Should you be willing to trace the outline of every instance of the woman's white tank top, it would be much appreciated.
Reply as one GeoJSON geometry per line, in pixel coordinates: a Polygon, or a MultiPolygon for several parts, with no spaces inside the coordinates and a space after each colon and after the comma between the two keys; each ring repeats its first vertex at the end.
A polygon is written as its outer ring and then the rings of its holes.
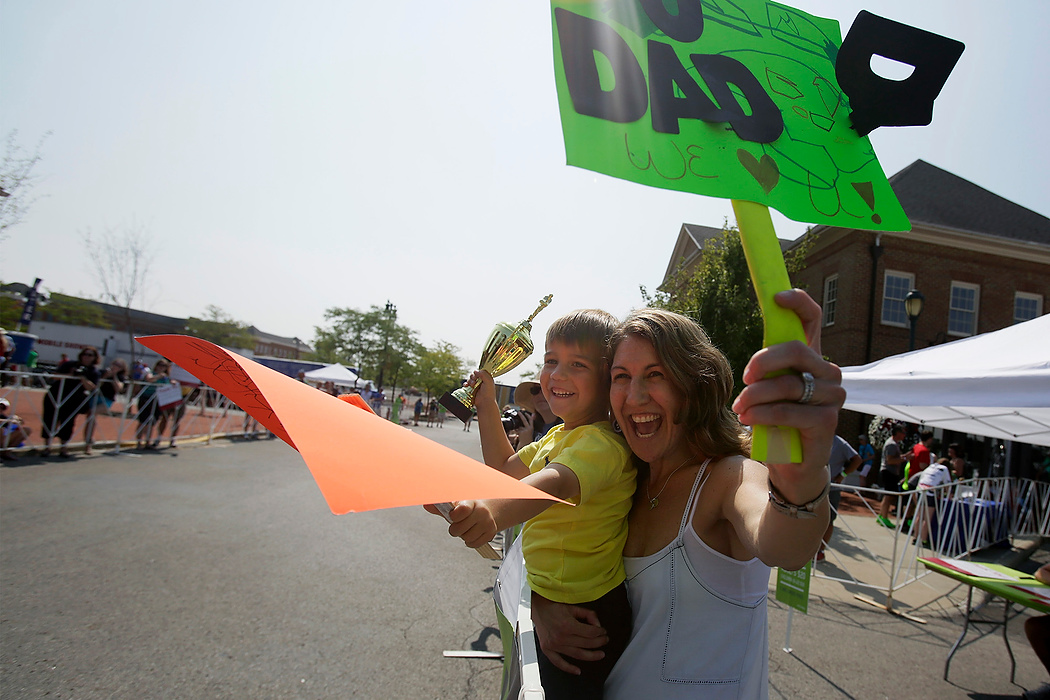
{"type": "Polygon", "coordinates": [[[757,559],[740,562],[710,549],[696,533],[691,524],[709,459],[698,472],[676,539],[661,551],[645,557],[624,557],[634,627],[630,642],[605,683],[605,697],[610,700],[701,698],[705,700],[747,700],[768,698],[768,655],[767,592],[770,568],[757,559]]]}

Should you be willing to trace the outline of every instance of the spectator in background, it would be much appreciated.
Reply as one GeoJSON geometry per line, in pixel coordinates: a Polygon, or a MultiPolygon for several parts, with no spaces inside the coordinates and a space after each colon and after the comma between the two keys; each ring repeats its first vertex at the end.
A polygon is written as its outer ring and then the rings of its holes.
{"type": "Polygon", "coordinates": [[[913,489],[917,485],[920,474],[934,462],[934,456],[929,449],[933,442],[933,431],[925,430],[920,433],[920,439],[903,457],[906,462],[903,479],[908,485],[905,489],[913,489]]]}
{"type": "Polygon", "coordinates": [[[141,360],[137,360],[133,363],[131,371],[132,391],[129,401],[134,401],[137,397],[144,387],[144,383],[148,381],[150,373],[148,365],[141,360]]]}
{"type": "Polygon", "coordinates": [[[23,419],[17,415],[9,415],[10,403],[7,398],[0,398],[0,460],[14,460],[18,458],[9,449],[23,447],[31,432],[29,428],[25,427],[23,419]]]}
{"type": "Polygon", "coordinates": [[[152,371],[146,379],[146,383],[138,395],[138,406],[137,417],[139,425],[136,433],[137,445],[138,449],[155,449],[159,446],[160,438],[167,426],[168,414],[160,409],[156,394],[157,389],[171,381],[169,375],[170,363],[162,359],[156,362],[152,371]],[[157,430],[157,437],[155,441],[152,440],[154,426],[157,430]]]}
{"type": "Polygon", "coordinates": [[[437,403],[435,399],[431,399],[428,404],[427,409],[427,426],[432,427],[436,424],[438,411],[437,408],[437,403]]]}
{"type": "Polygon", "coordinates": [[[124,392],[127,375],[127,361],[117,357],[101,375],[99,381],[99,391],[92,396],[90,402],[90,408],[84,428],[85,454],[91,455],[97,414],[101,406],[105,406],[105,414],[109,415],[117,395],[124,392]]]}
{"type": "Polygon", "coordinates": [[[194,387],[188,384],[182,384],[180,387],[181,400],[169,409],[169,414],[171,418],[171,429],[169,439],[169,447],[173,449],[177,448],[176,437],[181,426],[181,423],[185,414],[190,397],[194,390],[194,387]]]}
{"type": "Polygon", "coordinates": [[[15,347],[14,343],[2,328],[0,328],[0,386],[4,386],[14,381],[13,376],[9,378],[7,373],[16,370],[15,366],[11,362],[15,347]]]}
{"type": "Polygon", "coordinates": [[[900,484],[901,477],[900,473],[904,460],[900,444],[905,435],[905,429],[903,424],[897,423],[891,428],[891,437],[887,440],[882,449],[882,462],[879,474],[879,486],[885,491],[890,492],[883,496],[880,506],[879,514],[875,520],[878,524],[891,529],[895,528],[894,523],[888,518],[893,503],[898,497],[892,494],[899,493],[901,489],[900,484]]]}
{"type": "Polygon", "coordinates": [[[542,393],[539,383],[530,379],[519,383],[514,392],[514,402],[528,413],[522,413],[523,421],[522,427],[514,431],[510,438],[516,449],[520,449],[526,445],[543,437],[549,429],[561,423],[561,419],[555,416],[542,393]]]}
{"type": "Polygon", "coordinates": [[[414,404],[414,420],[413,424],[418,427],[419,421],[422,415],[423,407],[423,401],[420,396],[414,404]]]}
{"type": "MultiPolygon", "coordinates": [[[[471,415],[468,420],[464,422],[463,430],[470,433],[470,427],[473,420],[473,409],[471,409],[471,415]]],[[[462,384],[463,387],[467,387],[468,383],[465,379],[462,384]]]]}
{"type": "MultiPolygon", "coordinates": [[[[31,374],[35,375],[38,371],[38,365],[39,353],[34,349],[30,349],[26,362],[26,371],[31,374]]],[[[23,385],[28,386],[38,386],[38,379],[35,377],[28,377],[23,381],[23,385]]]]}
{"type": "Polygon", "coordinates": [[[94,391],[99,380],[99,374],[96,368],[99,358],[98,350],[91,346],[82,348],[76,360],[66,361],[59,365],[55,373],[60,376],[54,379],[44,398],[42,422],[42,431],[45,447],[42,454],[46,456],[50,454],[50,441],[56,437],[61,441],[60,458],[70,458],[68,444],[74,431],[76,414],[89,411],[89,394],[94,391]]]}
{"type": "Polygon", "coordinates": [[[129,375],[127,362],[120,358],[116,358],[111,363],[109,367],[102,375],[100,385],[100,394],[107,410],[111,412],[117,396],[124,393],[129,375]]]}
{"type": "MultiPolygon", "coordinates": [[[[831,453],[828,464],[832,483],[837,484],[842,483],[844,476],[857,470],[861,464],[861,458],[848,442],[836,434],[833,439],[831,453]]],[[[829,502],[831,506],[830,520],[816,555],[816,561],[823,561],[825,557],[825,547],[829,543],[834,529],[834,525],[841,498],[841,490],[833,487],[829,493],[829,502]]]]}
{"type": "Polygon", "coordinates": [[[856,451],[861,459],[861,465],[858,471],[861,481],[861,486],[868,487],[874,482],[876,475],[871,473],[874,459],[874,448],[870,443],[866,434],[860,434],[858,437],[858,446],[856,451]]]}
{"type": "MultiPolygon", "coordinates": [[[[921,491],[952,483],[952,477],[947,458],[943,458],[937,462],[931,465],[918,475],[917,489],[921,491]]],[[[936,503],[936,496],[932,494],[926,494],[924,498],[926,506],[926,517],[922,519],[918,539],[924,546],[928,546],[929,530],[936,503]]]]}
{"type": "Polygon", "coordinates": [[[965,452],[961,446],[957,443],[951,443],[948,448],[949,465],[953,474],[953,478],[957,480],[966,478],[966,469],[965,452]]]}
{"type": "MultiPolygon", "coordinates": [[[[10,354],[13,352],[13,343],[7,335],[4,329],[0,328],[0,373],[5,372],[8,368],[10,354]]],[[[0,375],[0,385],[6,384],[6,375],[0,375]]]]}

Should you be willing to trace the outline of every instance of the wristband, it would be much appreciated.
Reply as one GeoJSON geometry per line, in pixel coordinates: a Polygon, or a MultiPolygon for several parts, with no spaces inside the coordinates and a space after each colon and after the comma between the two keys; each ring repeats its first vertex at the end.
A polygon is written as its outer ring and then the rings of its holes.
{"type": "Polygon", "coordinates": [[[794,518],[816,518],[815,508],[828,497],[830,490],[830,480],[826,485],[818,497],[807,503],[800,505],[795,505],[784,500],[782,496],[773,484],[771,480],[768,481],[769,488],[768,497],[770,503],[775,510],[788,516],[794,518]]]}

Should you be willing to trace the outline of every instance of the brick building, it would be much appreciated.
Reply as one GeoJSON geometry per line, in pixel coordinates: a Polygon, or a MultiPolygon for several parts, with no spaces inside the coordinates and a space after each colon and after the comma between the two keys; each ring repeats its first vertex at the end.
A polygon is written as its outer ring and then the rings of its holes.
{"type": "MultiPolygon", "coordinates": [[[[889,179],[913,226],[907,233],[876,232],[817,225],[796,243],[811,239],[805,267],[792,282],[805,288],[823,307],[822,349],[830,360],[842,366],[860,365],[910,350],[910,322],[904,310],[904,298],[913,288],[924,296],[923,308],[915,324],[915,350],[998,329],[1044,314],[1050,291],[1050,219],[919,159],[889,179]]],[[[949,433],[944,440],[962,442],[982,474],[997,457],[991,440],[977,440],[949,433]]],[[[851,411],[842,411],[838,432],[849,440],[863,430],[870,418],[851,411]]],[[[1012,452],[1013,473],[1026,474],[1029,466],[1028,445],[1012,452]]]]}
{"type": "MultiPolygon", "coordinates": [[[[805,268],[793,276],[792,283],[807,290],[823,307],[822,349],[826,356],[840,366],[860,365],[909,350],[911,331],[903,300],[913,288],[924,295],[923,309],[915,324],[915,350],[994,330],[1044,314],[1050,291],[1050,219],[919,159],[888,180],[912,223],[911,232],[881,232],[817,225],[785,249],[808,243],[805,268]]],[[[705,242],[719,230],[686,224],[682,227],[665,283],[680,263],[695,265],[705,242]]],[[[869,419],[845,410],[840,417],[839,433],[852,441],[869,419]]]]}
{"type": "Polygon", "coordinates": [[[824,309],[823,350],[832,361],[843,366],[859,365],[909,350],[910,323],[904,310],[903,298],[914,288],[926,298],[916,325],[915,344],[916,350],[971,335],[993,331],[1043,314],[1050,291],[1050,220],[919,159],[889,179],[912,224],[912,231],[903,233],[876,232],[817,225],[798,241],[810,239],[805,269],[796,275],[795,283],[806,288],[824,309]]]}
{"type": "MultiPolygon", "coordinates": [[[[676,283],[680,286],[686,283],[692,270],[701,262],[703,251],[708,244],[721,238],[723,229],[693,224],[682,224],[676,243],[660,286],[661,290],[669,292],[673,291],[676,283]]],[[[786,251],[794,245],[794,241],[778,238],[782,251],[786,251]]]]}
{"type": "Polygon", "coordinates": [[[273,357],[285,359],[300,359],[305,355],[314,352],[308,344],[296,337],[283,337],[261,331],[254,326],[250,326],[248,330],[252,335],[255,341],[254,353],[259,356],[273,357]]]}

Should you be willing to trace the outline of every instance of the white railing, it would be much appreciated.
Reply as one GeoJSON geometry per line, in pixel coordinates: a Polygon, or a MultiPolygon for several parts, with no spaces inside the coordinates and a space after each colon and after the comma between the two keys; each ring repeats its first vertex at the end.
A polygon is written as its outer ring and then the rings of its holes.
{"type": "MultiPolygon", "coordinates": [[[[0,445],[15,456],[43,447],[45,434],[56,435],[71,422],[75,428],[67,447],[78,451],[93,443],[98,448],[126,449],[141,443],[157,443],[168,445],[186,441],[208,441],[219,437],[265,435],[265,430],[225,397],[208,387],[185,388],[181,402],[155,414],[147,400],[138,400],[140,392],[147,387],[158,388],[155,384],[127,381],[124,392],[116,396],[110,407],[103,401],[98,387],[87,393],[76,392],[67,402],[56,404],[55,394],[49,394],[48,388],[57,380],[76,381],[69,376],[37,372],[0,372],[0,397],[6,398],[11,405],[7,416],[19,415],[32,432],[24,446],[0,445]]],[[[60,440],[52,437],[52,449],[57,448],[60,440]]]]}
{"type": "Polygon", "coordinates": [[[892,529],[879,528],[873,533],[870,527],[875,511],[866,498],[861,498],[871,517],[838,517],[835,521],[835,529],[850,532],[849,545],[854,551],[835,556],[836,542],[843,545],[843,538],[832,538],[825,551],[834,557],[834,565],[845,575],[829,575],[816,566],[812,576],[883,593],[890,608],[895,592],[927,575],[929,571],[916,560],[920,556],[963,558],[990,546],[1021,536],[1050,537],[1050,484],[1026,479],[1000,477],[971,479],[920,491],[911,490],[896,494],[877,489],[835,484],[833,488],[880,500],[887,494],[897,498],[896,528],[892,529]],[[876,542],[871,538],[891,537],[891,542],[876,542]],[[861,534],[855,530],[863,522],[867,532],[861,534]]]}

